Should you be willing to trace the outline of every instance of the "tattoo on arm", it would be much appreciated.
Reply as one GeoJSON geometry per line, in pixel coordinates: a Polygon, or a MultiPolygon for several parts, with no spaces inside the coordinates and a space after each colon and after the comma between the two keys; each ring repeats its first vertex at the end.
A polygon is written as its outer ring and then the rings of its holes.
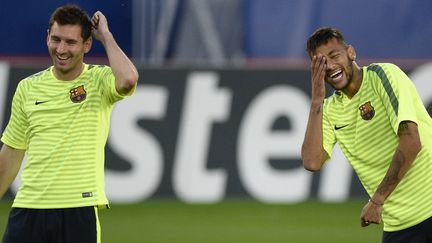
{"type": "Polygon", "coordinates": [[[316,109],[316,114],[320,114],[321,113],[322,105],[318,106],[317,111],[316,109]]]}
{"type": "Polygon", "coordinates": [[[389,168],[387,172],[382,181],[378,187],[377,192],[378,193],[386,197],[393,191],[404,176],[415,157],[418,152],[415,147],[416,145],[412,143],[406,141],[411,141],[418,138],[418,130],[413,128],[411,124],[417,125],[409,121],[402,121],[399,125],[398,130],[398,134],[400,141],[404,141],[404,143],[398,145],[402,146],[396,150],[389,168]]]}
{"type": "Polygon", "coordinates": [[[404,135],[408,135],[409,133],[408,127],[408,123],[407,121],[403,121],[399,124],[398,133],[399,136],[404,135]]]}
{"type": "Polygon", "coordinates": [[[405,161],[405,157],[401,150],[398,149],[395,153],[394,157],[389,169],[382,182],[379,186],[377,190],[377,192],[381,194],[382,195],[387,195],[391,187],[395,188],[394,187],[398,184],[401,179],[399,175],[402,165],[405,161]]]}

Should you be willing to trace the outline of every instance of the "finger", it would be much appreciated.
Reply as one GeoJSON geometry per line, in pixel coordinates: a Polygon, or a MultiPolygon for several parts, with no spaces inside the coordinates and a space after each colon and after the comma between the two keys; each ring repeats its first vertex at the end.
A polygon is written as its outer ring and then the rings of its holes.
{"type": "Polygon", "coordinates": [[[380,220],[370,220],[369,223],[372,224],[380,224],[380,220]]]}
{"type": "Polygon", "coordinates": [[[322,57],[321,55],[315,55],[312,60],[312,67],[313,69],[317,69],[322,57]]]}
{"type": "Polygon", "coordinates": [[[326,60],[324,56],[318,56],[315,64],[315,69],[318,74],[320,74],[326,67],[326,60]]]}
{"type": "Polygon", "coordinates": [[[97,12],[96,11],[92,17],[92,20],[98,20],[99,18],[99,13],[97,12]]]}
{"type": "Polygon", "coordinates": [[[96,12],[93,16],[91,20],[94,28],[97,29],[97,25],[98,27],[100,17],[99,16],[99,12],[96,12]]]}
{"type": "Polygon", "coordinates": [[[311,69],[313,69],[316,63],[317,57],[316,55],[312,57],[311,65],[311,69]]]}
{"type": "Polygon", "coordinates": [[[326,58],[324,57],[322,57],[321,62],[319,68],[319,76],[320,80],[324,80],[327,66],[326,62],[326,58]]]}
{"type": "Polygon", "coordinates": [[[370,223],[371,222],[367,221],[362,220],[361,222],[361,226],[364,227],[366,227],[370,225],[370,223]]]}
{"type": "Polygon", "coordinates": [[[313,62],[312,63],[312,67],[313,79],[317,79],[315,78],[319,75],[320,71],[319,71],[321,67],[322,57],[323,56],[314,56],[313,62]]]}
{"type": "Polygon", "coordinates": [[[98,20],[96,19],[92,19],[92,23],[93,27],[97,29],[98,24],[98,20]]]}
{"type": "Polygon", "coordinates": [[[325,76],[326,64],[326,59],[323,57],[321,57],[319,61],[319,63],[317,63],[317,67],[314,74],[314,82],[319,83],[319,84],[324,83],[325,76]]]}

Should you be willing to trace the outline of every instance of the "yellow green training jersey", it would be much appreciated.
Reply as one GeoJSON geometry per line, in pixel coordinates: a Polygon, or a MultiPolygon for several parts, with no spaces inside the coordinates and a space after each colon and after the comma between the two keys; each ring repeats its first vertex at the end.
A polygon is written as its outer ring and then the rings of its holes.
{"type": "Polygon", "coordinates": [[[104,191],[104,148],[109,130],[110,116],[114,103],[123,98],[116,90],[114,76],[110,67],[101,65],[90,65],[85,64],[84,69],[80,76],[71,81],[62,81],[55,78],[52,67],[28,77],[19,83],[13,99],[11,117],[0,141],[14,148],[26,150],[27,160],[21,176],[22,182],[14,200],[13,207],[30,208],[65,208],[108,205],[108,201],[104,191]]]}
{"type": "Polygon", "coordinates": [[[394,65],[387,63],[373,64],[362,68],[363,78],[361,86],[357,94],[350,99],[341,92],[337,91],[324,102],[323,126],[324,148],[330,156],[335,143],[339,143],[341,149],[352,166],[369,195],[372,196],[388,170],[399,141],[397,133],[400,121],[414,121],[418,126],[422,147],[420,152],[403,179],[385,202],[382,216],[385,231],[397,231],[417,224],[432,216],[432,120],[425,108],[414,85],[404,72],[394,65]]]}

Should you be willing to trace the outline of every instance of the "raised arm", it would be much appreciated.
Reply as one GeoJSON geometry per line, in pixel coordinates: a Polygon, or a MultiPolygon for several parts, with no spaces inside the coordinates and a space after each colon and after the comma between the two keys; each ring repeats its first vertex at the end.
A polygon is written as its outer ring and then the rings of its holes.
{"type": "Polygon", "coordinates": [[[121,94],[126,94],[130,92],[135,86],[138,80],[138,73],[135,66],[118,45],[109,29],[106,17],[98,10],[92,17],[92,21],[94,28],[93,33],[94,37],[102,43],[106,51],[108,57],[109,63],[113,71],[116,81],[116,87],[117,91],[121,94]]]}
{"type": "Polygon", "coordinates": [[[320,55],[312,58],[311,68],[312,80],[312,96],[308,122],[306,131],[302,147],[301,155],[302,157],[304,168],[310,171],[316,171],[320,170],[328,156],[323,147],[323,132],[322,128],[323,112],[323,103],[325,96],[325,86],[326,58],[320,55]]]}
{"type": "Polygon", "coordinates": [[[407,172],[421,149],[421,143],[416,123],[408,121],[404,121],[399,124],[398,134],[399,138],[399,144],[396,150],[391,163],[386,174],[368,203],[365,206],[362,211],[361,218],[361,226],[367,226],[371,223],[379,224],[381,221],[381,212],[386,199],[395,189],[407,172]]]}
{"type": "Polygon", "coordinates": [[[7,145],[3,145],[0,151],[0,199],[10,186],[13,181],[18,173],[22,163],[23,157],[24,159],[25,150],[20,150],[12,148],[7,145]]]}

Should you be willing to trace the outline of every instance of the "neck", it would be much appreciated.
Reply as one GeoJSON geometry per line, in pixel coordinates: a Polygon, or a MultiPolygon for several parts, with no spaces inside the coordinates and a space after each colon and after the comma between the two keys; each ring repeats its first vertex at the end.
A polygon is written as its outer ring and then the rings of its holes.
{"type": "Polygon", "coordinates": [[[70,81],[76,79],[82,72],[84,68],[84,63],[82,63],[79,67],[73,70],[67,71],[64,72],[54,66],[53,72],[55,76],[58,80],[66,81],[70,81]]]}

